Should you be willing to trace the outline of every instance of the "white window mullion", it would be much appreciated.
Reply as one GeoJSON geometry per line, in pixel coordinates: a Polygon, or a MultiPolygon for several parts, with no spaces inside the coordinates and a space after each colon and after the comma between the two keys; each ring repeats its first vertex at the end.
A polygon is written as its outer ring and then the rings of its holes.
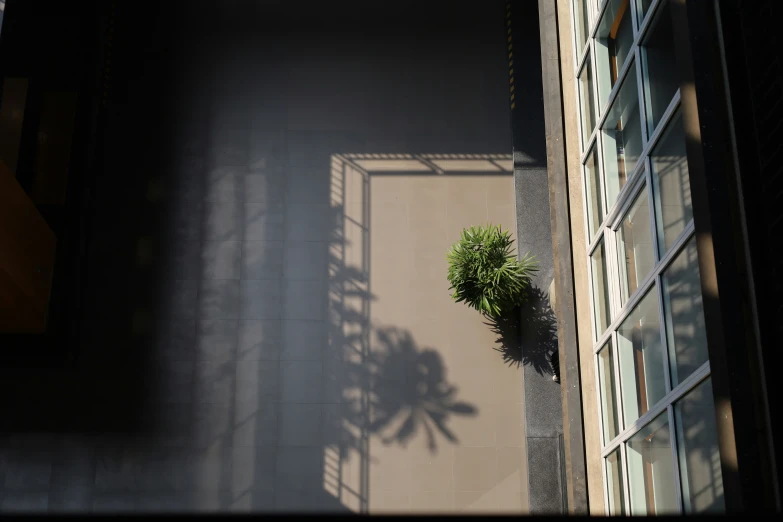
{"type": "MultiPolygon", "coordinates": [[[[588,207],[588,183],[586,173],[586,164],[580,164],[582,193],[582,198],[584,221],[584,228],[583,232],[586,239],[587,250],[588,256],[593,249],[596,243],[591,236],[589,230],[589,221],[590,219],[588,207]]],[[[596,237],[600,231],[600,227],[596,232],[596,237]]]]}
{"type": "Polygon", "coordinates": [[[622,393],[620,377],[619,352],[617,331],[613,331],[611,335],[611,340],[613,344],[613,364],[615,383],[616,383],[615,390],[615,399],[618,411],[618,435],[624,432],[625,428],[625,421],[621,398],[622,397],[622,393]]]}
{"type": "Polygon", "coordinates": [[[574,71],[575,77],[578,77],[578,59],[579,53],[577,49],[576,20],[575,0],[570,0],[569,4],[569,8],[571,24],[571,37],[572,55],[574,58],[574,71]]]}
{"type": "Polygon", "coordinates": [[[637,0],[630,0],[629,3],[630,14],[632,21],[632,25],[634,37],[635,40],[639,40],[640,27],[639,26],[637,12],[637,0]]]}
{"type": "Polygon", "coordinates": [[[604,503],[604,511],[605,515],[609,516],[609,491],[608,478],[607,465],[606,458],[601,458],[602,473],[603,479],[604,503]]]}
{"type": "MultiPolygon", "coordinates": [[[[677,482],[680,483],[680,505],[685,513],[689,513],[691,510],[690,493],[687,481],[683,482],[680,479],[682,474],[679,468],[679,462],[685,462],[686,456],[684,448],[677,444],[676,458],[677,464],[676,472],[677,474],[677,482]]],[[[680,424],[676,422],[676,416],[673,416],[675,421],[674,431],[675,443],[680,440],[684,440],[685,436],[684,429],[680,424]]]]}
{"type": "Polygon", "coordinates": [[[620,268],[618,260],[617,239],[617,234],[615,230],[607,229],[607,237],[609,238],[607,251],[607,255],[610,259],[608,263],[609,291],[611,298],[611,309],[612,311],[610,324],[610,328],[615,329],[612,325],[622,307],[621,299],[620,280],[620,268]]]}
{"type": "Polygon", "coordinates": [[[625,215],[632,206],[636,198],[643,189],[645,176],[640,174],[639,168],[644,168],[644,162],[640,161],[618,196],[618,200],[612,212],[607,224],[611,229],[616,231],[621,225],[625,215]]]}
{"type": "Polygon", "coordinates": [[[654,260],[654,266],[657,266],[660,261],[660,258],[658,246],[657,223],[656,219],[657,217],[655,201],[655,194],[653,189],[651,169],[649,163],[649,156],[644,158],[645,170],[644,176],[647,189],[649,221],[650,235],[654,260]]]}
{"type": "Polygon", "coordinates": [[[608,199],[606,193],[605,171],[603,159],[603,136],[600,130],[600,125],[597,124],[596,130],[597,134],[596,139],[596,150],[598,154],[596,164],[598,168],[599,176],[599,184],[600,192],[599,196],[601,199],[603,214],[602,223],[605,223],[609,216],[609,209],[607,206],[608,199]]]}
{"type": "Polygon", "coordinates": [[[664,313],[662,281],[662,275],[660,273],[656,275],[656,284],[658,299],[658,308],[660,320],[660,329],[662,352],[662,356],[664,367],[665,390],[668,394],[673,388],[673,381],[671,377],[671,364],[670,353],[666,331],[666,321],[664,313]]]}
{"type": "Polygon", "coordinates": [[[679,467],[678,449],[674,411],[673,403],[668,405],[668,419],[670,428],[669,429],[672,449],[671,453],[673,461],[673,466],[672,468],[674,476],[672,479],[674,481],[675,497],[677,503],[678,513],[682,515],[682,508],[683,504],[682,497],[682,492],[679,467]]]}
{"type": "Polygon", "coordinates": [[[608,4],[609,0],[597,0],[598,4],[595,19],[591,25],[590,36],[591,39],[594,39],[600,21],[603,16],[608,4]]]}
{"type": "Polygon", "coordinates": [[[630,483],[628,474],[627,455],[627,448],[625,443],[620,444],[621,452],[621,474],[623,482],[623,487],[624,499],[626,510],[626,515],[630,515],[632,512],[630,501],[630,483]]]}
{"type": "Polygon", "coordinates": [[[612,441],[610,441],[610,445],[602,449],[602,456],[606,456],[613,448],[617,443],[624,443],[642,428],[661,414],[665,412],[667,407],[677,401],[693,389],[702,381],[710,376],[710,370],[708,362],[693,373],[679,385],[665,396],[651,408],[628,426],[624,426],[624,430],[612,441]]]}
{"type": "Polygon", "coordinates": [[[641,44],[635,44],[633,49],[634,57],[635,73],[637,76],[637,92],[639,108],[640,123],[642,134],[642,153],[647,152],[647,145],[649,141],[648,123],[648,119],[646,111],[646,100],[644,86],[643,70],[641,60],[641,44]]]}
{"type": "MultiPolygon", "coordinates": [[[[643,127],[647,128],[648,132],[647,135],[650,136],[654,129],[649,129],[650,124],[648,123],[654,120],[652,112],[652,104],[645,102],[648,100],[652,100],[649,79],[644,72],[647,68],[647,51],[640,45],[638,47],[639,51],[639,55],[642,73],[640,79],[641,92],[644,97],[640,102],[643,107],[643,127]]],[[[646,141],[644,145],[648,144],[646,141]]]]}
{"type": "Polygon", "coordinates": [[[598,408],[599,434],[599,438],[601,442],[601,447],[604,447],[610,442],[606,440],[603,427],[603,402],[602,398],[603,392],[600,380],[600,373],[599,369],[600,359],[597,349],[593,355],[594,363],[594,374],[596,377],[596,397],[598,408]]]}
{"type": "Polygon", "coordinates": [[[648,8],[647,13],[645,13],[645,18],[639,29],[639,33],[638,37],[640,41],[646,38],[647,33],[651,24],[651,20],[655,17],[655,13],[659,5],[660,5],[666,0],[653,0],[648,8]]]}

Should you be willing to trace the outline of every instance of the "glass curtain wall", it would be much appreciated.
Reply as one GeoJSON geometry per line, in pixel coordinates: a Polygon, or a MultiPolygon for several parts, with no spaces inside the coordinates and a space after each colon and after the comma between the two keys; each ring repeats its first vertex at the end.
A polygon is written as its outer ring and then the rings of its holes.
{"type": "Polygon", "coordinates": [[[574,74],[579,111],[582,172],[595,360],[601,432],[606,509],[609,514],[657,515],[724,511],[722,483],[702,302],[684,135],[669,0],[572,0],[573,42],[576,59],[574,74]]]}

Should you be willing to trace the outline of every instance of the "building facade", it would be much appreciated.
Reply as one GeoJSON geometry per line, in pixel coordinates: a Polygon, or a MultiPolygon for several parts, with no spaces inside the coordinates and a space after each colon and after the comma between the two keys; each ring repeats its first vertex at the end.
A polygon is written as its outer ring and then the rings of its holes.
{"type": "Polygon", "coordinates": [[[0,512],[199,512],[470,513],[644,515],[772,511],[780,508],[776,367],[780,367],[783,116],[783,69],[780,0],[591,0],[367,1],[191,0],[176,2],[0,0],[0,512]],[[533,254],[539,263],[519,323],[492,323],[450,298],[445,253],[464,228],[490,221],[512,231],[518,252],[533,254]]]}
{"type": "Polygon", "coordinates": [[[683,0],[565,0],[539,3],[543,82],[556,293],[569,507],[572,513],[627,514],[715,513],[779,509],[778,461],[774,452],[780,429],[774,419],[776,347],[779,343],[779,304],[764,304],[780,286],[779,261],[770,254],[775,208],[771,203],[781,168],[771,163],[780,152],[781,61],[771,21],[780,18],[780,7],[772,2],[703,2],[683,0]],[[767,38],[769,47],[754,46],[753,38],[767,38]],[[754,65],[752,48],[766,58],[754,65]]]}

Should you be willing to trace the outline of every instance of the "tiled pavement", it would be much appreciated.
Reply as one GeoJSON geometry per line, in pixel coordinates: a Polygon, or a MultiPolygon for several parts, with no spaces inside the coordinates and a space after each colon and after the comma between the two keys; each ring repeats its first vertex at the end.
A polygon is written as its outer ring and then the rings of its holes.
{"type": "Polygon", "coordinates": [[[420,47],[402,44],[385,55],[390,35],[325,34],[334,47],[322,46],[307,32],[259,37],[254,33],[215,32],[199,45],[180,42],[167,56],[193,60],[192,70],[166,74],[167,61],[151,67],[166,78],[180,78],[168,86],[171,105],[156,117],[154,71],[128,86],[128,105],[116,108],[110,134],[107,170],[113,179],[99,179],[97,217],[80,363],[68,375],[41,376],[40,417],[63,412],[64,422],[27,422],[3,435],[0,474],[2,510],[189,511],[358,511],[381,512],[522,511],[525,502],[521,370],[504,364],[493,334],[476,313],[450,301],[445,276],[445,252],[462,227],[489,221],[514,227],[513,179],[506,159],[510,146],[501,2],[482,2],[471,16],[472,39],[457,25],[422,29],[443,31],[444,42],[420,47]],[[428,154],[477,154],[476,158],[452,157],[445,169],[434,169],[428,154]],[[411,165],[387,154],[418,154],[411,165]]]}

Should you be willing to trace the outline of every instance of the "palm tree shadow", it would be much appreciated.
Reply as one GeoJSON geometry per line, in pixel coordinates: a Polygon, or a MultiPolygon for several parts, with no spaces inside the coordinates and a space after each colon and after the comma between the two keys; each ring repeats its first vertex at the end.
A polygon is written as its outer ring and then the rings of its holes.
{"type": "Polygon", "coordinates": [[[384,328],[376,332],[381,348],[373,357],[375,369],[372,381],[372,402],[375,415],[370,425],[370,431],[384,433],[383,440],[387,444],[395,441],[405,446],[419,427],[425,432],[430,452],[436,449],[436,432],[453,444],[459,441],[447,424],[451,415],[475,415],[477,410],[473,405],[457,400],[457,387],[446,380],[446,369],[439,352],[428,348],[418,348],[409,332],[393,328],[384,328]],[[405,382],[405,386],[399,387],[401,378],[405,382]]]}
{"type": "Polygon", "coordinates": [[[531,366],[539,375],[552,375],[559,379],[559,364],[557,342],[557,329],[556,318],[550,304],[547,294],[537,287],[533,287],[529,291],[524,303],[506,312],[499,317],[486,317],[485,325],[489,326],[497,337],[493,349],[501,354],[506,364],[517,367],[522,365],[531,366]]]}
{"type": "Polygon", "coordinates": [[[405,446],[419,433],[423,431],[429,452],[436,452],[439,435],[451,443],[460,442],[448,422],[452,416],[475,416],[478,410],[474,405],[458,399],[458,388],[447,380],[445,365],[440,354],[434,349],[418,346],[409,331],[393,327],[386,327],[375,330],[377,342],[366,359],[359,364],[352,364],[350,383],[357,391],[365,389],[368,405],[362,409],[357,395],[350,394],[357,399],[349,404],[354,417],[348,420],[353,426],[362,426],[370,434],[376,434],[385,445],[396,443],[405,446]],[[361,410],[369,413],[361,416],[361,410]]]}

